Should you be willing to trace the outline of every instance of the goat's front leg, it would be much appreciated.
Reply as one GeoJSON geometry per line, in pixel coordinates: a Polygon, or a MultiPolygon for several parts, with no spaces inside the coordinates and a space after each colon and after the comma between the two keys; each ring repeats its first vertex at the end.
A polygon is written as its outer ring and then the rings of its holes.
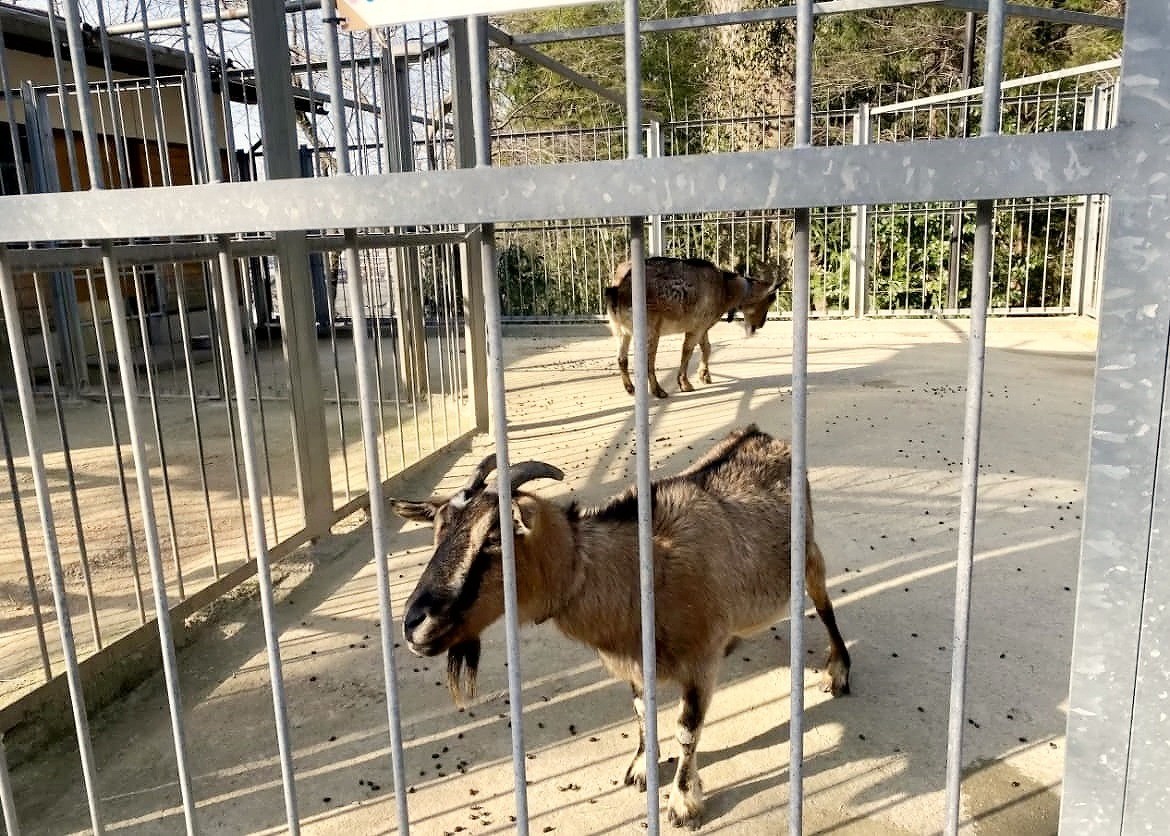
{"type": "Polygon", "coordinates": [[[637,719],[638,731],[638,748],[625,774],[624,783],[628,785],[636,785],[640,791],[645,791],[647,783],[647,768],[645,750],[645,708],[642,696],[643,690],[640,684],[632,683],[633,701],[635,715],[637,719]]]}
{"type": "Polygon", "coordinates": [[[667,394],[660,385],[656,376],[656,357],[659,339],[659,333],[655,330],[651,330],[648,335],[647,354],[647,363],[649,387],[652,393],[659,398],[666,398],[667,394]]]}
{"type": "Polygon", "coordinates": [[[690,360],[697,342],[696,336],[693,332],[689,332],[684,335],[684,339],[680,364],[677,376],[677,380],[680,390],[686,392],[693,391],[694,387],[689,381],[687,373],[690,360]]]}
{"type": "Polygon", "coordinates": [[[701,825],[704,806],[702,786],[699,775],[696,750],[699,742],[704,718],[714,689],[718,660],[711,660],[705,681],[694,681],[684,686],[676,733],[676,737],[679,747],[679,763],[667,805],[668,819],[673,826],[695,829],[701,825]]]}
{"type": "Polygon", "coordinates": [[[628,353],[631,337],[628,333],[622,332],[618,340],[619,344],[617,360],[623,384],[627,392],[632,395],[635,391],[634,385],[630,378],[629,367],[628,353]]]}
{"type": "Polygon", "coordinates": [[[710,384],[712,380],[709,369],[709,360],[711,347],[708,336],[708,332],[704,332],[699,341],[699,345],[701,356],[699,371],[699,375],[700,379],[703,383],[710,384]]]}

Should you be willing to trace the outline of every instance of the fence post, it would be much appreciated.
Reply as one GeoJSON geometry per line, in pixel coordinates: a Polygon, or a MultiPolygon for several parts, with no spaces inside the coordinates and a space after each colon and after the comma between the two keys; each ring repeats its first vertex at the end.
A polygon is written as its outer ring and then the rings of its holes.
{"type": "MultiPolygon", "coordinates": [[[[396,247],[388,261],[397,322],[400,374],[406,390],[413,397],[426,394],[428,383],[426,366],[425,323],[422,300],[418,250],[412,247],[396,247]]],[[[415,170],[412,116],[410,111],[409,60],[408,56],[395,56],[387,45],[383,50],[382,71],[386,76],[383,114],[388,156],[389,170],[393,172],[406,172],[415,170]]],[[[414,232],[414,227],[400,227],[397,232],[414,232]]]]}
{"type": "MultiPolygon", "coordinates": [[[[1086,195],[1081,198],[1076,212],[1073,251],[1071,302],[1077,316],[1085,314],[1088,277],[1098,274],[1096,267],[1099,260],[1096,251],[1099,240],[1099,221],[1101,214],[1099,199],[1092,195],[1086,195]]],[[[1097,130],[1102,109],[1101,90],[1099,86],[1094,88],[1086,100],[1081,130],[1097,130]]]]}
{"type": "MultiPolygon", "coordinates": [[[[458,250],[459,255],[467,364],[467,375],[476,428],[481,432],[489,431],[489,413],[486,326],[483,291],[484,283],[483,266],[480,254],[481,228],[473,227],[467,241],[458,250]]],[[[448,21],[450,46],[456,154],[459,168],[475,167],[475,148],[472,130],[472,113],[467,19],[461,18],[448,21]]]]}
{"type": "MultiPolygon", "coordinates": [[[[647,256],[662,256],[664,249],[663,222],[661,214],[655,214],[648,217],[649,233],[649,244],[647,256]]],[[[663,156],[664,147],[661,122],[657,120],[650,120],[646,132],[646,149],[648,158],[659,158],[663,156]]]]}
{"type": "MultiPolygon", "coordinates": [[[[869,215],[868,206],[858,205],[852,207],[850,222],[850,257],[849,270],[850,286],[849,309],[852,317],[861,317],[865,315],[869,286],[869,215]]],[[[862,102],[853,118],[853,144],[858,145],[868,144],[870,139],[869,105],[862,102]]]]}
{"type": "MultiPolygon", "coordinates": [[[[322,380],[317,345],[318,333],[305,232],[276,233],[277,289],[280,302],[282,346],[289,374],[293,449],[305,527],[315,537],[328,532],[333,507],[330,465],[324,411],[322,380]]],[[[289,84],[264,85],[258,102],[267,176],[270,180],[300,177],[300,161],[293,114],[292,88],[289,84]]],[[[250,4],[257,78],[277,80],[291,78],[290,56],[283,4],[272,0],[252,0],[250,4]]]]}

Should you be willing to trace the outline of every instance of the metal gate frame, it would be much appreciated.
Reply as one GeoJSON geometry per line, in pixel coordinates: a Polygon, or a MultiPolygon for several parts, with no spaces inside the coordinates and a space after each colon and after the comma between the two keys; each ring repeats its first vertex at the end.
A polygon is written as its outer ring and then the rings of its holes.
{"type": "MultiPolygon", "coordinates": [[[[802,600],[808,312],[808,216],[810,207],[963,200],[979,201],[958,557],[946,832],[958,831],[965,666],[975,521],[992,201],[999,198],[1093,194],[1110,195],[1110,236],[1100,314],[1100,332],[1072,673],[1062,827],[1068,834],[1158,831],[1170,765],[1161,715],[1166,711],[1170,622],[1159,615],[1170,597],[1170,564],[1161,558],[1170,526],[1170,428],[1167,424],[1170,347],[1170,192],[1170,136],[1170,7],[1162,0],[1131,0],[1127,9],[1118,124],[1106,131],[999,137],[991,120],[979,138],[827,148],[808,146],[814,12],[904,5],[888,0],[820,4],[797,0],[797,147],[780,151],[672,159],[641,157],[641,131],[631,128],[629,161],[491,169],[486,90],[487,25],[482,17],[452,24],[452,35],[466,44],[468,72],[457,79],[459,99],[471,103],[476,168],[451,171],[4,197],[0,218],[0,280],[55,593],[63,596],[45,471],[36,442],[28,364],[19,337],[7,244],[84,240],[99,245],[107,278],[117,275],[113,240],[190,235],[211,236],[216,243],[238,389],[246,394],[230,236],[246,232],[278,232],[290,253],[303,247],[307,229],[345,229],[345,255],[357,277],[357,228],[457,222],[479,226],[489,365],[487,380],[502,482],[507,480],[507,427],[492,223],[621,214],[630,218],[635,265],[643,254],[644,217],[659,213],[791,208],[797,211],[793,341],[793,598],[802,600]]],[[[266,133],[288,131],[292,109],[279,98],[288,69],[282,2],[255,0],[250,4],[266,87],[266,133]]],[[[645,659],[654,657],[649,529],[649,439],[645,356],[636,351],[636,426],[645,659]]],[[[290,833],[299,827],[263,521],[255,541],[290,833]]],[[[157,544],[148,538],[176,752],[188,832],[196,831],[174,652],[157,544]]],[[[518,832],[527,833],[512,542],[504,527],[509,671],[518,832]]],[[[802,619],[792,620],[793,666],[789,829],[801,833],[802,619]]],[[[382,634],[400,833],[410,828],[402,775],[388,595],[383,594],[382,634]]],[[[984,120],[997,114],[1005,2],[988,0],[984,120]]],[[[378,458],[372,453],[373,417],[363,410],[376,562],[384,594],[386,549],[378,458]]],[[[83,696],[73,663],[67,674],[95,832],[102,831],[83,696]]],[[[640,126],[638,7],[626,0],[627,124],[640,126]]],[[[75,72],[84,73],[83,38],[76,0],[64,0],[75,72]]],[[[261,494],[248,418],[240,417],[253,515],[261,494]]],[[[369,385],[370,361],[361,304],[355,305],[355,330],[362,386],[369,385]]],[[[652,664],[646,690],[647,758],[657,758],[652,664]]],[[[204,116],[211,112],[205,49],[196,49],[204,116]]],[[[92,182],[99,182],[93,120],[83,119],[92,182]]],[[[649,770],[649,833],[658,832],[656,770],[649,770]]],[[[13,817],[9,782],[0,757],[0,802],[13,817]]],[[[144,516],[151,499],[150,474],[138,468],[144,516]]],[[[335,50],[329,51],[335,106],[341,94],[335,50]]],[[[645,334],[644,306],[635,306],[636,340],[645,334]]],[[[130,351],[124,326],[116,331],[120,356],[130,351]]],[[[642,295],[644,273],[634,268],[635,299],[642,295]]],[[[200,31],[199,4],[193,4],[194,32],[200,31]]],[[[130,407],[131,440],[141,441],[130,407]]],[[[111,293],[115,321],[126,317],[111,293]]],[[[335,18],[332,0],[323,0],[323,12],[335,18]]],[[[360,304],[359,281],[348,288],[360,304]]],[[[70,628],[62,618],[63,644],[70,628]]]]}

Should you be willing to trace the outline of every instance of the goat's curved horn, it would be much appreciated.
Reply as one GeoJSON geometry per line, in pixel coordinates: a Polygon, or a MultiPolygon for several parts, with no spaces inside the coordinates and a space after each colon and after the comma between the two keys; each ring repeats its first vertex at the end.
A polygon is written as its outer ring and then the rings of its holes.
{"type": "Polygon", "coordinates": [[[495,454],[493,453],[488,455],[483,459],[470,479],[462,490],[469,495],[476,493],[481,490],[486,484],[487,478],[496,468],[497,459],[495,454]]]}
{"type": "Polygon", "coordinates": [[[487,478],[496,468],[496,455],[492,453],[485,457],[478,466],[472,476],[462,489],[453,496],[451,501],[455,507],[462,508],[469,502],[471,497],[482,491],[486,484],[487,478]]]}
{"type": "Polygon", "coordinates": [[[540,478],[547,478],[561,481],[565,478],[563,471],[549,464],[538,461],[527,461],[515,464],[511,469],[510,478],[510,489],[513,494],[519,487],[527,482],[540,478]]]}

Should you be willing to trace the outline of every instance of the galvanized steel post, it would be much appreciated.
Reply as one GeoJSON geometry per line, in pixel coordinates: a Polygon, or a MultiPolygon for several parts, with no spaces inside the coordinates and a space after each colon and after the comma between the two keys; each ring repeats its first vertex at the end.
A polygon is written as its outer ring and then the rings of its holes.
{"type": "MultiPolygon", "coordinates": [[[[281,305],[281,340],[290,377],[290,396],[293,447],[305,527],[315,537],[327,533],[332,521],[332,486],[323,402],[321,398],[322,378],[318,354],[318,328],[332,327],[332,323],[320,323],[314,305],[305,232],[277,233],[277,287],[281,305]]],[[[300,169],[295,132],[291,86],[284,81],[292,76],[283,2],[276,0],[249,0],[257,77],[270,80],[260,88],[259,107],[267,180],[299,178],[300,169]]],[[[205,125],[210,126],[210,91],[202,96],[205,125]]],[[[209,156],[218,152],[213,145],[207,152],[209,156]]]]}

